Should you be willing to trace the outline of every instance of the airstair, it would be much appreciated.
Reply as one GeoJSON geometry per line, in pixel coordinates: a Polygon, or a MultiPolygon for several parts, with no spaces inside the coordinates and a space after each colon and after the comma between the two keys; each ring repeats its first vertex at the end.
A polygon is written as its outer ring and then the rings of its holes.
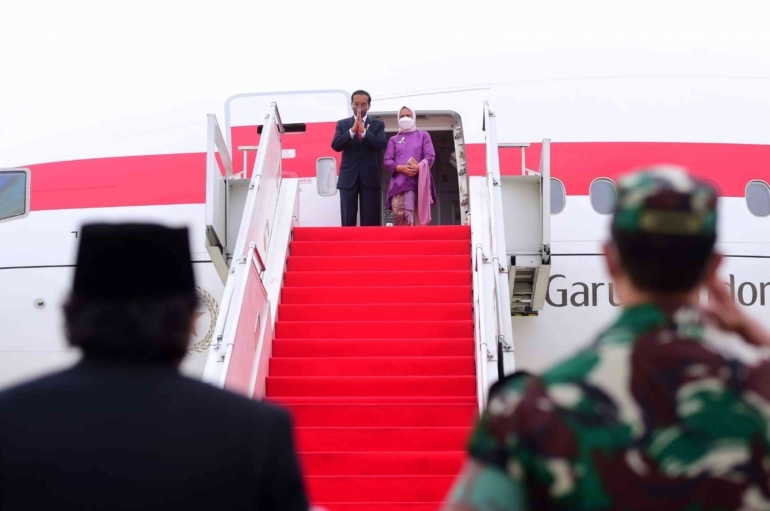
{"type": "MultiPolygon", "coordinates": [[[[285,406],[293,415],[297,448],[312,503],[329,511],[377,508],[381,510],[438,510],[461,467],[474,418],[486,405],[487,389],[496,379],[513,370],[512,314],[536,314],[543,306],[542,286],[547,285],[549,266],[548,223],[548,143],[544,143],[539,172],[522,169],[522,175],[500,177],[495,115],[484,105],[485,130],[487,138],[487,174],[470,185],[470,212],[465,225],[403,228],[301,227],[298,178],[282,178],[282,140],[285,130],[275,102],[264,120],[252,177],[233,173],[229,148],[213,115],[209,117],[209,142],[207,164],[207,247],[226,285],[204,374],[206,382],[258,400],[267,400],[285,406]],[[520,225],[536,221],[536,228],[520,225]],[[506,241],[511,236],[519,237],[516,243],[506,241]]],[[[335,179],[336,163],[320,158],[315,172],[324,183],[335,179]]]]}

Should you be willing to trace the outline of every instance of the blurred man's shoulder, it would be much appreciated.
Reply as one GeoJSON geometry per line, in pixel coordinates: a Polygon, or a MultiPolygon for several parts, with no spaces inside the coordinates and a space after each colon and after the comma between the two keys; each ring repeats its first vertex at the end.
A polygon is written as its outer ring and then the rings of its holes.
{"type": "Polygon", "coordinates": [[[63,389],[73,380],[74,371],[73,368],[68,368],[46,375],[13,384],[0,392],[0,409],[28,399],[37,399],[41,397],[50,396],[63,389]]]}
{"type": "Polygon", "coordinates": [[[271,417],[283,421],[288,418],[288,411],[280,405],[261,400],[253,399],[229,390],[217,388],[209,384],[198,380],[183,376],[181,377],[182,385],[188,392],[194,393],[201,404],[205,404],[214,409],[220,408],[238,411],[241,416],[246,417],[258,418],[271,417]]]}
{"type": "Polygon", "coordinates": [[[552,365],[541,372],[535,372],[527,370],[520,370],[506,376],[492,385],[489,392],[489,400],[491,401],[497,397],[505,399],[515,395],[521,398],[526,394],[546,392],[553,387],[559,388],[565,385],[575,385],[588,379],[591,372],[600,360],[600,355],[595,346],[589,346],[552,365]]]}

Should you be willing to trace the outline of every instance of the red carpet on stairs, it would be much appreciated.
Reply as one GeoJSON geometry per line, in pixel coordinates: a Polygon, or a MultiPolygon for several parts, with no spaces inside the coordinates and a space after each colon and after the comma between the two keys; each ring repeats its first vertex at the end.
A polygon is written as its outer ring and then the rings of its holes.
{"type": "Polygon", "coordinates": [[[438,511],[463,463],[465,448],[477,413],[473,333],[470,229],[465,226],[421,227],[295,228],[276,323],[276,334],[267,382],[267,399],[288,407],[294,417],[298,448],[312,503],[332,511],[438,511]]]}

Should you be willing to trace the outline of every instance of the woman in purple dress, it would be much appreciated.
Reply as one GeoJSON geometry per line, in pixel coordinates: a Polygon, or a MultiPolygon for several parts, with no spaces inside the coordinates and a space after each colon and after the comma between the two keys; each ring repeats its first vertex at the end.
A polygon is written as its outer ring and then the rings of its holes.
{"type": "Polygon", "coordinates": [[[385,204],[390,206],[395,218],[395,225],[424,225],[430,222],[430,205],[436,201],[436,193],[430,171],[435,159],[435,152],[429,132],[417,130],[415,113],[413,109],[403,106],[399,112],[399,133],[389,139],[383,161],[384,166],[391,176],[385,204]]]}

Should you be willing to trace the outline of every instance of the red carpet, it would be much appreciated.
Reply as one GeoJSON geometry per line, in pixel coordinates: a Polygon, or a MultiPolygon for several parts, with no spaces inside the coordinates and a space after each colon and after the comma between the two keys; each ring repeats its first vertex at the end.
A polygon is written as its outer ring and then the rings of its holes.
{"type": "Polygon", "coordinates": [[[466,226],[398,228],[296,228],[277,317],[276,332],[267,385],[267,399],[287,406],[293,415],[301,461],[312,503],[334,511],[438,511],[461,467],[468,438],[477,412],[473,344],[470,231],[466,226]]]}

